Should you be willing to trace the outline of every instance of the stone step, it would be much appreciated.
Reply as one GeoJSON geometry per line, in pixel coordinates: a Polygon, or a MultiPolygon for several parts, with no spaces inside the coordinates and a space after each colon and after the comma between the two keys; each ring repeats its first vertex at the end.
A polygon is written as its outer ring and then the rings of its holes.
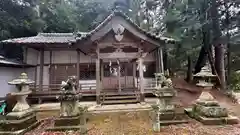
{"type": "Polygon", "coordinates": [[[117,99],[115,100],[128,99],[134,99],[138,98],[134,95],[132,96],[107,96],[103,99],[108,100],[112,100],[117,99]]]}
{"type": "Polygon", "coordinates": [[[189,122],[189,120],[165,120],[161,121],[160,119],[160,125],[163,126],[173,125],[180,124],[184,124],[189,122]]]}
{"type": "Polygon", "coordinates": [[[102,105],[103,104],[105,105],[114,104],[127,104],[134,103],[138,103],[139,101],[135,99],[131,99],[133,100],[109,100],[103,101],[102,105]]]}

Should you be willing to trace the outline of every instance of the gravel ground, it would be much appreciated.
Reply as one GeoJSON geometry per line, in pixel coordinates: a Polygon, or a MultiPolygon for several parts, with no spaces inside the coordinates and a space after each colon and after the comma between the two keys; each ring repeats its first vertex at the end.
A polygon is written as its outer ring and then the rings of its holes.
{"type": "MultiPolygon", "coordinates": [[[[121,116],[114,115],[110,117],[99,119],[95,119],[91,120],[86,124],[89,130],[88,135],[240,135],[240,124],[236,125],[208,126],[203,125],[197,121],[193,120],[188,124],[176,125],[167,126],[162,128],[160,133],[156,133],[152,131],[152,125],[150,120],[146,117],[137,116],[133,113],[128,113],[127,115],[121,116]]],[[[183,84],[185,83],[178,83],[178,88],[183,90],[178,90],[178,98],[177,96],[174,102],[181,107],[186,107],[192,104],[198,97],[201,93],[199,89],[194,86],[183,84]]],[[[32,131],[25,134],[26,135],[81,135],[77,132],[70,132],[66,133],[60,132],[43,132],[48,127],[53,127],[54,118],[49,118],[44,121],[39,127],[32,131]]],[[[230,113],[239,117],[240,117],[240,105],[235,104],[229,99],[224,95],[220,93],[216,90],[212,90],[212,94],[219,102],[223,106],[229,109],[230,113]]]]}
{"type": "MultiPolygon", "coordinates": [[[[123,121],[119,122],[113,121],[110,119],[104,119],[106,120],[97,122],[92,122],[88,123],[88,126],[89,130],[88,135],[240,135],[240,125],[236,125],[214,126],[205,126],[198,122],[194,121],[192,121],[188,124],[174,125],[162,127],[161,132],[159,133],[155,133],[152,131],[150,122],[145,120],[133,120],[129,119],[129,120],[124,119],[123,121]]],[[[53,119],[48,119],[43,122],[38,128],[30,132],[25,134],[26,135],[80,135],[80,133],[76,132],[44,132],[44,130],[48,127],[53,126],[53,119]]]]}

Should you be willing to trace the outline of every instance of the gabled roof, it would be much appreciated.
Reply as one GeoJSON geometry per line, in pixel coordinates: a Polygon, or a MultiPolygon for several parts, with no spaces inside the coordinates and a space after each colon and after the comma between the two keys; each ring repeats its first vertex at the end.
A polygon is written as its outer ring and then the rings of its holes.
{"type": "Polygon", "coordinates": [[[119,11],[114,11],[100,24],[94,29],[92,31],[88,32],[84,32],[68,33],[39,33],[38,35],[30,37],[17,38],[0,41],[3,43],[7,43],[26,44],[63,44],[74,43],[81,40],[86,39],[90,37],[97,32],[108,23],[111,21],[114,16],[118,16],[122,17],[140,32],[144,34],[148,37],[157,41],[161,42],[170,43],[174,43],[176,42],[174,39],[165,37],[159,36],[153,33],[152,33],[140,28],[132,19],[125,14],[119,11]]]}
{"type": "Polygon", "coordinates": [[[161,42],[164,41],[166,43],[176,43],[177,41],[175,39],[161,36],[155,34],[147,31],[141,28],[129,17],[127,15],[120,11],[113,11],[115,12],[111,12],[113,13],[111,14],[101,23],[94,29],[85,35],[83,37],[80,33],[79,35],[81,36],[76,38],[79,39],[84,39],[89,37],[98,31],[108,23],[111,21],[113,17],[118,16],[122,17],[134,27],[139,31],[144,34],[150,38],[152,38],[161,42]]]}

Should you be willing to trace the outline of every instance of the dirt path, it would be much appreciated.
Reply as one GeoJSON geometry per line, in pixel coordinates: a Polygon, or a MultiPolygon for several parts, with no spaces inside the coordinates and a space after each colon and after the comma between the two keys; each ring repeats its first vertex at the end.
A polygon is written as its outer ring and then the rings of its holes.
{"type": "MultiPolygon", "coordinates": [[[[182,79],[175,79],[173,80],[175,88],[179,89],[178,90],[178,95],[176,99],[177,102],[178,100],[180,104],[185,107],[192,105],[196,99],[200,96],[202,90],[194,85],[193,84],[189,84],[182,79]]],[[[231,114],[239,117],[240,119],[240,105],[236,103],[235,103],[229,98],[225,95],[224,96],[223,92],[217,89],[213,89],[211,90],[210,91],[211,95],[218,101],[220,105],[228,109],[231,114]]]]}

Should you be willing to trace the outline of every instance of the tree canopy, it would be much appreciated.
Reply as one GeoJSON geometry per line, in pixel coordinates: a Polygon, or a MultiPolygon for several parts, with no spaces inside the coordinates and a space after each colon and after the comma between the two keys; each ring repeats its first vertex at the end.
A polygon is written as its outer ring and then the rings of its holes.
{"type": "MultiPolygon", "coordinates": [[[[120,9],[131,17],[139,26],[148,31],[159,35],[160,36],[168,36],[180,41],[180,44],[170,48],[165,48],[166,57],[168,57],[167,61],[173,70],[184,69],[187,63],[187,57],[191,57],[200,68],[203,62],[200,58],[206,54],[206,50],[211,50],[214,55],[215,51],[216,59],[215,64],[217,72],[226,66],[217,64],[219,60],[227,59],[225,57],[231,54],[225,55],[225,51],[218,48],[220,44],[224,44],[223,48],[230,52],[227,44],[231,39],[232,36],[239,32],[240,22],[240,4],[239,0],[106,0],[23,0],[0,0],[0,40],[17,37],[21,37],[35,35],[39,32],[63,32],[88,31],[92,29],[98,24],[114,9],[120,9]],[[202,51],[203,55],[197,55],[202,51]],[[215,49],[209,49],[215,47],[215,49]]],[[[6,56],[12,58],[22,58],[21,48],[10,45],[6,46],[2,46],[2,49],[6,56]]],[[[240,60],[240,55],[233,51],[232,55],[235,62],[240,60]]]]}

